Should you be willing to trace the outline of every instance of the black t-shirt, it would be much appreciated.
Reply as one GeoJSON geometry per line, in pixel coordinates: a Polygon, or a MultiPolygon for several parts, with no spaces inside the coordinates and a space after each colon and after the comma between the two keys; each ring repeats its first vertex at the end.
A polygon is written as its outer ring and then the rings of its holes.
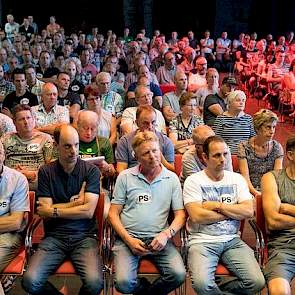
{"type": "Polygon", "coordinates": [[[54,76],[58,75],[59,71],[58,69],[54,67],[50,67],[45,70],[43,73],[41,69],[38,65],[38,67],[36,67],[36,76],[38,79],[45,78],[50,78],[54,76]]]}
{"type": "Polygon", "coordinates": [[[70,91],[76,93],[78,93],[80,96],[80,94],[84,94],[84,91],[85,87],[82,83],[75,79],[75,81],[74,79],[70,85],[70,91]]]}
{"type": "Polygon", "coordinates": [[[16,91],[14,91],[12,92],[6,96],[3,102],[2,108],[6,108],[10,110],[10,111],[18,104],[27,104],[32,107],[33,106],[38,105],[38,99],[36,95],[28,91],[26,91],[24,95],[20,96],[16,96],[16,91]]]}
{"type": "Polygon", "coordinates": [[[223,99],[219,96],[216,94],[213,95],[208,95],[205,100],[204,105],[204,112],[203,117],[204,119],[204,123],[209,126],[213,126],[214,124],[214,122],[217,116],[211,112],[208,108],[211,106],[218,103],[223,110],[224,112],[226,109],[226,105],[224,99],[223,99]]]}
{"type": "Polygon", "coordinates": [[[68,91],[68,94],[63,98],[62,98],[58,96],[58,105],[65,106],[72,106],[74,104],[79,104],[81,107],[81,100],[79,94],[72,91],[68,91]]]}
{"type": "MultiPolygon", "coordinates": [[[[66,203],[70,202],[71,198],[78,195],[84,181],[86,182],[85,192],[88,192],[96,194],[100,194],[100,173],[98,168],[94,165],[78,159],[73,171],[69,174],[64,171],[58,160],[49,164],[41,166],[38,173],[38,182],[37,197],[47,197],[52,199],[53,204],[66,203]]],[[[97,232],[95,213],[92,218],[76,219],[51,218],[44,220],[44,227],[46,236],[56,236],[63,237],[68,235],[81,236],[81,237],[94,234],[97,232]]]]}

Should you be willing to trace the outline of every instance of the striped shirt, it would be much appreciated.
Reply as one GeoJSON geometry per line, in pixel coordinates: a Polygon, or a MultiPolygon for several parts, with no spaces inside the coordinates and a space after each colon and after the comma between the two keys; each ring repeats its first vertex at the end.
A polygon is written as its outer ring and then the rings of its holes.
{"type": "Polygon", "coordinates": [[[215,132],[215,134],[222,137],[230,148],[232,154],[236,155],[238,152],[238,146],[240,142],[248,139],[254,136],[255,134],[252,117],[248,114],[243,114],[242,116],[234,118],[235,117],[231,117],[224,115],[219,115],[215,120],[213,128],[215,132]]]}

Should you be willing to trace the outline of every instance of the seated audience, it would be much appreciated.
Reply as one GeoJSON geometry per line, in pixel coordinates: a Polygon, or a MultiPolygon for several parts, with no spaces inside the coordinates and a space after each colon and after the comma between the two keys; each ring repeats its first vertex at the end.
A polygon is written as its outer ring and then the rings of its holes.
{"type": "Polygon", "coordinates": [[[287,140],[286,147],[287,165],[285,169],[271,171],[267,173],[262,177],[261,183],[264,217],[265,215],[266,225],[268,232],[268,260],[264,269],[264,273],[268,287],[268,291],[270,295],[285,294],[292,294],[290,284],[294,276],[295,271],[293,266],[294,256],[294,245],[292,241],[294,240],[294,227],[295,223],[294,210],[295,186],[295,137],[293,136],[287,140]]]}
{"type": "Polygon", "coordinates": [[[204,123],[209,126],[213,126],[216,118],[217,116],[222,114],[226,109],[226,96],[227,96],[229,92],[233,91],[237,85],[237,83],[234,77],[225,77],[222,82],[222,85],[220,89],[217,94],[208,95],[205,100],[204,105],[203,115],[204,119],[204,123]]]}
{"type": "Polygon", "coordinates": [[[177,116],[180,112],[179,100],[181,96],[187,89],[187,77],[183,71],[177,71],[174,78],[175,82],[176,90],[172,92],[165,93],[163,97],[163,114],[167,122],[169,122],[177,116]]]}
{"type": "Polygon", "coordinates": [[[246,100],[246,96],[244,92],[240,90],[236,90],[231,92],[227,96],[227,110],[222,115],[218,115],[214,122],[213,129],[215,132],[215,134],[222,137],[230,148],[232,154],[236,155],[238,152],[238,146],[241,141],[247,140],[254,136],[255,134],[252,117],[244,112],[246,100]]]}
{"type": "Polygon", "coordinates": [[[131,143],[135,135],[140,131],[146,131],[146,130],[154,132],[158,136],[160,144],[161,154],[162,152],[161,160],[163,165],[169,170],[174,171],[174,148],[172,143],[169,138],[165,135],[155,130],[156,118],[157,114],[155,109],[151,105],[139,106],[136,112],[136,122],[138,129],[122,137],[121,138],[118,143],[116,152],[115,154],[117,162],[117,172],[119,173],[124,170],[131,167],[135,166],[137,163],[131,143]]]}
{"type": "Polygon", "coordinates": [[[191,92],[187,92],[182,94],[179,101],[181,113],[175,118],[170,121],[169,130],[169,137],[174,144],[175,152],[182,154],[191,147],[193,146],[192,132],[194,128],[200,125],[204,125],[202,118],[195,114],[197,107],[196,100],[191,92]]]}
{"type": "Polygon", "coordinates": [[[170,51],[169,51],[164,54],[164,65],[159,68],[156,73],[157,78],[160,85],[174,84],[174,79],[176,72],[176,62],[174,53],[170,51]]]}
{"type": "Polygon", "coordinates": [[[6,115],[12,118],[12,111],[15,106],[19,104],[22,104],[31,106],[38,105],[38,97],[27,90],[27,84],[24,70],[22,69],[17,68],[12,72],[13,83],[15,86],[15,91],[12,92],[7,95],[4,99],[2,107],[2,112],[6,115]]]}
{"type": "Polygon", "coordinates": [[[96,113],[98,116],[98,127],[97,129],[98,135],[107,138],[109,138],[111,144],[114,145],[116,141],[117,137],[116,120],[114,116],[109,112],[105,110],[101,107],[101,102],[99,94],[98,89],[92,85],[90,85],[85,88],[85,95],[86,99],[87,109],[92,111],[96,113]]]}
{"type": "Polygon", "coordinates": [[[195,92],[202,87],[205,87],[207,84],[206,78],[207,66],[207,61],[205,57],[201,56],[200,56],[196,58],[195,63],[195,69],[192,70],[189,75],[188,86],[188,90],[192,92],[195,92]]]}
{"type": "Polygon", "coordinates": [[[123,110],[124,106],[124,101],[122,97],[117,93],[113,91],[110,90],[111,82],[111,77],[109,73],[103,72],[99,72],[101,73],[97,74],[95,83],[97,87],[98,91],[98,94],[101,98],[101,105],[103,109],[111,113],[116,119],[116,124],[119,125],[120,123],[123,110]]]}
{"type": "Polygon", "coordinates": [[[62,106],[57,104],[57,98],[58,92],[56,86],[49,82],[43,86],[41,96],[41,104],[32,107],[32,112],[34,116],[35,120],[35,128],[40,131],[53,135],[55,128],[63,124],[70,123],[69,110],[66,106],[62,106]]]}
{"type": "Polygon", "coordinates": [[[115,269],[115,286],[118,291],[124,294],[128,293],[139,294],[167,294],[182,284],[185,279],[185,268],[181,256],[170,240],[185,224],[186,217],[184,211],[180,184],[176,174],[169,171],[161,164],[162,154],[160,148],[159,140],[154,132],[144,131],[136,134],[132,141],[132,148],[138,161],[138,165],[124,171],[118,176],[109,213],[109,220],[117,235],[113,249],[115,269]],[[141,258],[151,260],[160,271],[160,277],[151,283],[146,279],[137,277],[137,268],[141,258]],[[173,211],[173,217],[169,225],[168,222],[170,211],[173,211]]]}
{"type": "Polygon", "coordinates": [[[39,181],[37,194],[38,200],[37,212],[43,219],[45,236],[40,243],[37,250],[29,260],[29,264],[23,278],[22,284],[25,291],[31,294],[61,294],[51,283],[47,280],[63,262],[68,257],[75,267],[77,275],[81,277],[82,283],[80,294],[99,294],[103,288],[102,264],[97,245],[97,231],[95,211],[100,191],[98,180],[100,176],[98,168],[93,165],[79,159],[78,155],[79,149],[79,139],[77,131],[72,126],[64,125],[55,131],[54,136],[58,148],[59,160],[41,167],[38,176],[39,181]]]}
{"type": "Polygon", "coordinates": [[[197,90],[195,94],[197,101],[197,106],[199,109],[201,113],[203,113],[204,103],[205,100],[208,95],[214,95],[218,93],[219,85],[219,75],[218,71],[214,68],[209,68],[206,73],[206,79],[207,83],[206,86],[201,87],[197,90]]]}
{"type": "MultiPolygon", "coordinates": [[[[123,135],[125,135],[137,129],[136,118],[136,112],[138,108],[139,107],[128,107],[123,111],[120,127],[123,135]]],[[[139,85],[135,90],[135,100],[138,106],[148,105],[152,106],[152,98],[153,94],[149,88],[145,86],[139,85]]],[[[156,130],[165,134],[166,134],[166,129],[165,120],[162,114],[159,110],[155,109],[156,117],[156,121],[154,126],[156,130]]]]}
{"type": "Polygon", "coordinates": [[[260,111],[254,114],[253,118],[254,128],[256,132],[256,135],[248,140],[241,142],[238,147],[239,168],[240,172],[246,179],[250,191],[254,196],[261,195],[260,186],[261,177],[266,173],[272,170],[282,169],[283,153],[283,149],[280,143],[273,139],[278,118],[271,110],[261,109],[260,111]]]}
{"type": "Polygon", "coordinates": [[[217,294],[256,294],[264,288],[265,280],[258,263],[255,258],[253,250],[241,240],[239,235],[240,221],[253,217],[254,213],[253,201],[245,180],[240,174],[224,170],[228,151],[228,147],[222,138],[217,136],[210,136],[203,144],[203,156],[206,166],[204,170],[193,174],[185,180],[183,194],[185,207],[189,215],[188,224],[189,239],[188,262],[193,288],[198,295],[217,294]],[[217,284],[215,280],[215,273],[219,260],[234,274],[235,279],[217,284]]]}
{"type": "MultiPolygon", "coordinates": [[[[194,128],[192,132],[192,136],[194,147],[190,149],[183,154],[182,161],[182,171],[180,179],[182,184],[183,184],[186,178],[192,174],[200,171],[206,169],[206,163],[203,157],[203,145],[206,139],[211,136],[215,135],[214,131],[209,126],[205,125],[201,125],[195,128],[194,128]]],[[[226,155],[225,170],[231,171],[233,170],[230,149],[226,155]]]]}
{"type": "Polygon", "coordinates": [[[40,166],[51,161],[52,156],[53,144],[51,136],[40,131],[34,130],[35,122],[31,108],[27,105],[17,105],[13,110],[13,118],[16,129],[16,133],[12,133],[4,134],[1,139],[5,152],[5,165],[9,167],[17,170],[26,176],[30,186],[30,190],[35,190],[37,185],[37,178],[38,170],[40,166]]]}
{"type": "Polygon", "coordinates": [[[7,133],[16,132],[15,126],[12,119],[9,117],[1,113],[0,114],[0,138],[3,135],[7,133]]]}
{"type": "Polygon", "coordinates": [[[114,159],[113,150],[111,145],[109,139],[104,137],[98,136],[98,116],[95,112],[87,110],[83,110],[79,112],[77,120],[77,129],[79,137],[79,154],[82,159],[90,157],[104,156],[106,160],[99,161],[97,165],[99,168],[103,176],[113,176],[115,172],[114,165],[113,167],[114,159]]]}
{"type": "MultiPolygon", "coordinates": [[[[1,226],[0,243],[1,252],[0,259],[0,270],[1,274],[5,268],[18,254],[23,243],[23,236],[27,223],[27,212],[30,211],[30,205],[28,195],[28,183],[25,176],[15,170],[3,165],[5,158],[5,152],[2,144],[0,141],[0,162],[1,178],[0,187],[1,195],[0,226],[1,226]]],[[[8,293],[8,289],[0,284],[0,294],[4,294],[8,293]]],[[[5,280],[6,277],[2,277],[1,281],[5,280]]]]}

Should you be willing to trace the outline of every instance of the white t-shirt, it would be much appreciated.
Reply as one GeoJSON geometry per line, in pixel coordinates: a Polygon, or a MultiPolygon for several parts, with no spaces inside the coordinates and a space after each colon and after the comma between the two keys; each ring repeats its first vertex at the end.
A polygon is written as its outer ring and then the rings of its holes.
{"type": "MultiPolygon", "coordinates": [[[[219,181],[213,181],[206,175],[205,170],[193,174],[187,178],[184,184],[183,196],[185,205],[192,202],[201,203],[207,201],[215,201],[227,204],[237,204],[252,199],[252,195],[250,193],[246,182],[242,175],[225,170],[223,179],[219,181]]],[[[228,219],[209,224],[197,224],[192,222],[189,217],[187,226],[189,234],[189,244],[212,242],[225,242],[237,237],[240,225],[240,220],[228,219]]]]}

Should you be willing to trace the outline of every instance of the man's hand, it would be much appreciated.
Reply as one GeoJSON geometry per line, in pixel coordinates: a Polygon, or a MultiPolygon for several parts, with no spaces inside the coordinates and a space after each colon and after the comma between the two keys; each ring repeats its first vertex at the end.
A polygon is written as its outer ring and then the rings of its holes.
{"type": "Polygon", "coordinates": [[[150,246],[151,251],[159,251],[163,250],[167,243],[168,239],[169,238],[167,233],[165,232],[160,232],[153,240],[150,244],[149,246],[150,246]]]}
{"type": "Polygon", "coordinates": [[[213,201],[206,201],[202,203],[202,207],[207,210],[213,211],[217,211],[219,210],[222,203],[221,202],[213,201]]]}
{"type": "Polygon", "coordinates": [[[110,165],[104,160],[102,160],[102,161],[98,163],[98,166],[100,170],[103,175],[108,175],[110,172],[110,165]]]}
{"type": "Polygon", "coordinates": [[[145,247],[145,243],[139,239],[135,238],[130,238],[130,239],[127,244],[133,253],[134,255],[143,256],[149,254],[150,251],[146,248],[145,247]]]}
{"type": "Polygon", "coordinates": [[[52,217],[52,213],[53,211],[51,207],[48,203],[40,201],[37,201],[38,206],[37,207],[37,214],[41,217],[52,217]]]}

